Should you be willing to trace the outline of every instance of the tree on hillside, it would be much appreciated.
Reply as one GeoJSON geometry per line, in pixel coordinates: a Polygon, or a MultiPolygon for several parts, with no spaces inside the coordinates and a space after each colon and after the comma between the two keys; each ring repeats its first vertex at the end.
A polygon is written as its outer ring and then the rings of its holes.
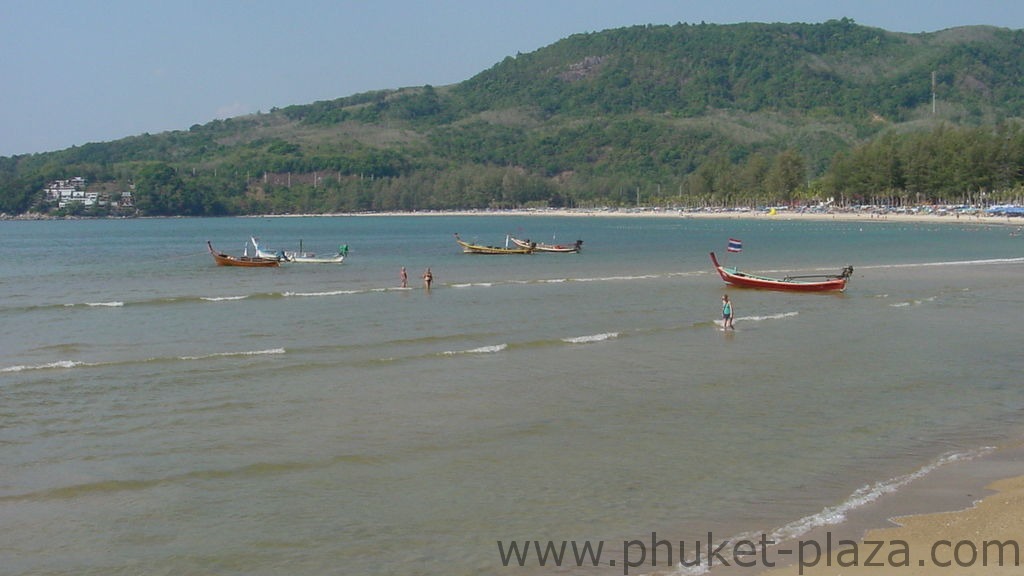
{"type": "Polygon", "coordinates": [[[791,203],[795,198],[793,193],[807,184],[806,168],[803,158],[792,149],[784,151],[777,156],[773,164],[766,175],[765,187],[769,196],[785,203],[791,203]]]}
{"type": "Polygon", "coordinates": [[[213,207],[212,213],[223,212],[222,204],[218,201],[205,198],[211,193],[207,188],[192,184],[188,185],[181,179],[174,168],[164,163],[155,163],[141,168],[136,179],[136,207],[146,215],[207,215],[209,207],[213,207]]]}

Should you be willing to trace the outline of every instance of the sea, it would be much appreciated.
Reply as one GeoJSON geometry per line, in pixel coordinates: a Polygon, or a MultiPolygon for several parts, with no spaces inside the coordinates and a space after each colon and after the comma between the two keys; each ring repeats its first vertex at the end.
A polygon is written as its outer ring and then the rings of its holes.
{"type": "Polygon", "coordinates": [[[841,524],[849,512],[945,466],[1024,439],[1021,311],[1024,307],[1024,240],[1013,226],[972,222],[801,221],[777,217],[475,215],[0,221],[0,575],[435,575],[704,573],[708,566],[687,567],[623,546],[628,542],[727,540],[748,533],[795,539],[815,527],[841,524]],[[801,294],[726,287],[709,264],[712,250],[729,266],[768,275],[835,274],[848,264],[856,269],[845,293],[801,294]],[[270,250],[349,251],[344,264],[287,264],[271,269],[216,267],[205,245],[240,256],[252,235],[270,250]],[[584,242],[581,254],[475,255],[462,253],[452,234],[480,244],[504,245],[508,234],[541,242],[584,242]],[[720,330],[722,294],[734,301],[735,331],[720,330]],[[573,544],[603,555],[578,562],[570,555],[573,544]],[[435,281],[428,292],[419,278],[429,266],[435,281]],[[725,252],[730,237],[742,241],[741,253],[725,252]],[[408,269],[409,287],[398,284],[401,267],[408,269]]]}

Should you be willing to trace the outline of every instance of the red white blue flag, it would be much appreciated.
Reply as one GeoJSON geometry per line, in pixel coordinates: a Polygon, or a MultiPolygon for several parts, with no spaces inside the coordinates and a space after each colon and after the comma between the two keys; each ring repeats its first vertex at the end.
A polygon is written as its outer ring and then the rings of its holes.
{"type": "Polygon", "coordinates": [[[728,252],[742,252],[742,243],[740,239],[730,238],[728,242],[727,249],[728,252]]]}

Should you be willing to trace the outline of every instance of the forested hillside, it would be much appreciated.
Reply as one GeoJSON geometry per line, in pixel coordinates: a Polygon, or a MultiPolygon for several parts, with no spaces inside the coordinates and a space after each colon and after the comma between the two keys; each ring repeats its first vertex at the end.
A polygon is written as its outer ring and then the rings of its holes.
{"type": "Polygon", "coordinates": [[[92,190],[132,192],[135,202],[129,212],[151,215],[207,215],[606,205],[714,205],[804,203],[833,198],[838,202],[954,202],[981,196],[994,201],[1024,197],[1024,31],[987,27],[966,27],[925,34],[893,33],[843,20],[815,24],[769,24],[640,26],[572,36],[532,53],[513,55],[458,85],[382,90],[193,126],[187,130],[133,136],[111,142],[85,144],[60,151],[0,158],[0,212],[107,213],[110,207],[57,206],[44,200],[43,187],[52,180],[83,176],[92,190]]]}

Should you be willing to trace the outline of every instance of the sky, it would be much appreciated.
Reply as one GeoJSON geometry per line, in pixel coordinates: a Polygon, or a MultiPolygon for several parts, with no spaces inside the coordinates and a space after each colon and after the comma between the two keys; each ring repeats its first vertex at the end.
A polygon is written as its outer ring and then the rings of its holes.
{"type": "Polygon", "coordinates": [[[909,33],[931,32],[963,25],[992,25],[1015,29],[1024,28],[1024,2],[1013,0],[934,0],[930,2],[887,0],[293,0],[0,0],[0,156],[38,153],[147,133],[187,129],[194,124],[382,89],[459,83],[515,54],[532,52],[571,35],[643,24],[774,22],[816,23],[846,17],[862,25],[909,33]]]}

